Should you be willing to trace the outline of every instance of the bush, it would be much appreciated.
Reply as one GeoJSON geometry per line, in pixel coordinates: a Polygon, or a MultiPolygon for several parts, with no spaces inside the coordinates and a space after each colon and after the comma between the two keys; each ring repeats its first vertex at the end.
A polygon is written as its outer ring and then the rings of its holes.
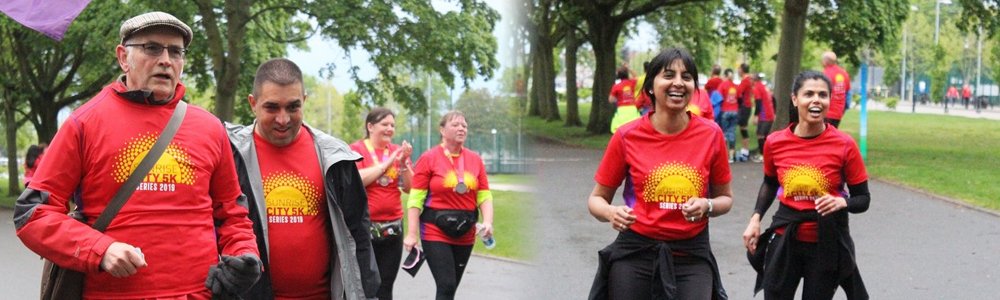
{"type": "Polygon", "coordinates": [[[887,97],[884,99],[887,107],[891,110],[895,110],[897,105],[899,101],[899,98],[895,97],[887,97]]]}

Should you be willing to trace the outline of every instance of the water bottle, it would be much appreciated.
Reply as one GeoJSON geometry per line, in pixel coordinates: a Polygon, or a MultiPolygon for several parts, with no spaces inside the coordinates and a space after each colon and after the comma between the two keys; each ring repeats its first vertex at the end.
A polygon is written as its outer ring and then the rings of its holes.
{"type": "Polygon", "coordinates": [[[484,226],[480,223],[476,224],[477,231],[477,235],[479,235],[485,248],[487,249],[491,249],[495,248],[496,244],[493,236],[486,237],[484,234],[483,229],[484,226]]]}

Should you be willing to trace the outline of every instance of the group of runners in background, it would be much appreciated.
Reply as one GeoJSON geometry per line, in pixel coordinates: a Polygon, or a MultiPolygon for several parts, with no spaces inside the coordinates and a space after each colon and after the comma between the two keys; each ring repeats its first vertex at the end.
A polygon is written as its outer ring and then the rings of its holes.
{"type": "MultiPolygon", "coordinates": [[[[751,161],[759,163],[763,161],[763,146],[775,119],[776,99],[764,79],[764,73],[752,73],[749,64],[743,63],[736,68],[738,81],[734,78],[732,69],[723,69],[718,65],[712,66],[710,78],[701,86],[697,88],[687,108],[694,115],[704,117],[715,121],[723,131],[728,151],[729,161],[751,161]],[[749,129],[751,122],[756,128],[757,148],[751,151],[749,129]],[[737,149],[738,140],[741,147],[737,149]]],[[[640,89],[644,81],[645,73],[637,79],[626,64],[616,70],[616,81],[607,100],[616,106],[616,112],[611,124],[611,132],[614,133],[621,125],[639,118],[653,109],[653,104],[648,96],[642,93],[640,89]]],[[[837,56],[832,52],[825,52],[822,56],[823,72],[832,83],[831,106],[827,116],[828,123],[837,127],[848,104],[848,93],[850,89],[850,75],[837,64],[837,56]]],[[[648,68],[648,61],[642,68],[648,68]]]]}

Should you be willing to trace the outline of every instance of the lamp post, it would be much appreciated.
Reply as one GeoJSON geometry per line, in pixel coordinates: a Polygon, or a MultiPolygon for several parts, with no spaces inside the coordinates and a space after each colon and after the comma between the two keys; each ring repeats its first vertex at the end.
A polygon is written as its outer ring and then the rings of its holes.
{"type": "MultiPolygon", "coordinates": [[[[952,3],[951,0],[936,0],[935,26],[934,43],[937,47],[939,39],[938,37],[939,35],[940,13],[940,5],[945,4],[949,5],[952,3]]],[[[944,107],[944,113],[948,113],[948,106],[947,100],[945,100],[944,107]]],[[[936,93],[939,91],[931,91],[936,93]]],[[[931,99],[933,100],[933,96],[931,99]]]]}
{"type": "Polygon", "coordinates": [[[949,5],[952,4],[951,0],[940,0],[936,1],[936,14],[935,29],[934,42],[936,46],[938,43],[939,28],[940,20],[940,5],[943,4],[949,5]]]}
{"type": "Polygon", "coordinates": [[[976,87],[974,95],[975,111],[979,114],[981,111],[981,103],[979,103],[982,95],[981,78],[981,69],[982,61],[981,63],[982,53],[982,26],[980,25],[977,32],[978,55],[977,60],[976,83],[976,87]]]}
{"type": "MultiPolygon", "coordinates": [[[[906,86],[906,61],[907,57],[906,46],[908,42],[906,35],[906,27],[904,23],[904,38],[903,53],[902,76],[903,80],[902,81],[901,86],[906,86]]],[[[915,113],[915,101],[913,98],[913,88],[910,89],[911,113],[915,113]]],[[[914,12],[918,11],[918,9],[915,5],[911,5],[910,10],[914,12]]],[[[901,97],[900,101],[902,101],[905,96],[905,90],[902,90],[900,97],[901,97]]],[[[915,80],[912,77],[911,80],[915,80]]]]}
{"type": "Polygon", "coordinates": [[[495,172],[499,173],[500,161],[500,155],[498,147],[497,138],[497,130],[498,129],[494,128],[490,130],[493,137],[493,141],[494,161],[494,168],[493,172],[495,172]]]}

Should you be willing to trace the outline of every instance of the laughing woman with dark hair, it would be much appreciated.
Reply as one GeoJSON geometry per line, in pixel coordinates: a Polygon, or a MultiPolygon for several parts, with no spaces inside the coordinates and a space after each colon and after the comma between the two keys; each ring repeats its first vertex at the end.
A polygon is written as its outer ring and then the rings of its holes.
{"type": "Polygon", "coordinates": [[[599,252],[599,267],[589,299],[727,299],[710,245],[708,219],[728,213],[732,205],[731,177],[726,148],[721,129],[711,120],[692,116],[686,108],[696,94],[697,72],[692,56],[682,49],[666,49],[652,60],[642,89],[653,101],[655,111],[620,127],[611,138],[595,176],[596,184],[588,201],[589,212],[601,222],[610,222],[613,230],[620,231],[615,241],[599,252]],[[611,205],[615,190],[625,180],[625,205],[611,205]]]}
{"type": "Polygon", "coordinates": [[[800,280],[804,280],[802,299],[832,299],[838,285],[843,287],[849,299],[869,299],[856,265],[854,246],[848,228],[848,213],[863,213],[869,208],[870,196],[867,185],[868,177],[857,144],[851,137],[825,122],[830,105],[831,87],[829,80],[821,73],[807,70],[795,78],[791,97],[798,116],[788,128],[768,135],[764,149],[764,180],[760,188],[754,212],[744,233],[743,238],[753,266],[758,273],[755,292],[764,291],[765,299],[793,299],[800,280]],[[772,203],[776,194],[780,202],[770,227],[762,235],[760,231],[761,219],[772,203]],[[849,195],[842,193],[845,183],[849,190],[849,195]]]}

